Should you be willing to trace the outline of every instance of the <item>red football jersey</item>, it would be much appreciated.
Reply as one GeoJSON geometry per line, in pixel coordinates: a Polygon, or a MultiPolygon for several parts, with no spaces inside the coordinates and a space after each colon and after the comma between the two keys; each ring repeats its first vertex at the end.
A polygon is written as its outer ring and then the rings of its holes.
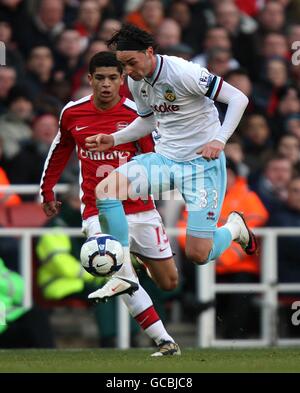
{"type": "MultiPolygon", "coordinates": [[[[41,182],[41,195],[44,202],[54,201],[53,188],[57,182],[72,152],[76,148],[80,169],[80,185],[81,211],[83,220],[98,214],[95,197],[95,188],[100,181],[108,175],[105,169],[115,168],[128,161],[139,152],[145,153],[153,151],[154,143],[151,135],[147,136],[136,142],[132,142],[114,147],[106,152],[91,152],[86,149],[85,144],[86,137],[98,134],[110,134],[123,128],[134,120],[137,116],[135,103],[124,97],[112,108],[103,111],[96,108],[93,101],[93,96],[87,96],[75,102],[71,102],[65,106],[61,114],[59,130],[52,144],[46,160],[41,182]]],[[[150,196],[147,201],[141,200],[134,201],[128,200],[123,202],[125,213],[129,214],[154,209],[154,204],[150,196]]]]}

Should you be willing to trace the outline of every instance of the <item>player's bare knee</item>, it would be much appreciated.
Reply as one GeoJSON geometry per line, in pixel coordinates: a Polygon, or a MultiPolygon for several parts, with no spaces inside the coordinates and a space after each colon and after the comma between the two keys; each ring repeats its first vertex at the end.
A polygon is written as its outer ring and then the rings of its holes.
{"type": "Polygon", "coordinates": [[[199,266],[201,266],[207,264],[209,262],[208,257],[207,255],[206,258],[199,258],[198,260],[194,259],[191,261],[195,264],[199,266]]]}
{"type": "Polygon", "coordinates": [[[209,250],[208,252],[206,248],[205,248],[201,249],[196,249],[198,250],[192,249],[186,249],[186,254],[187,258],[191,260],[194,263],[198,265],[203,265],[207,263],[208,261],[209,250]]]}
{"type": "Polygon", "coordinates": [[[207,263],[209,258],[209,256],[212,246],[212,239],[202,238],[193,238],[191,239],[187,239],[190,241],[187,241],[186,246],[186,254],[187,258],[191,260],[194,263],[198,265],[202,265],[207,263]]]}

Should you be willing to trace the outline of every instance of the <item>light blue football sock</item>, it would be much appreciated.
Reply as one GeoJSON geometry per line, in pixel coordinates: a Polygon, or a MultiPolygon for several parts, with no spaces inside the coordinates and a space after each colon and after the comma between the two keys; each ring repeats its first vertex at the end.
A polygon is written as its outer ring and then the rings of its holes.
{"type": "Polygon", "coordinates": [[[232,240],[232,236],[230,231],[226,228],[222,227],[217,229],[214,234],[213,241],[213,246],[208,256],[207,262],[211,260],[213,260],[219,257],[231,244],[232,240]]]}
{"type": "Polygon", "coordinates": [[[129,247],[129,240],[128,224],[122,203],[118,200],[107,199],[105,200],[97,200],[96,205],[99,212],[99,219],[102,231],[114,237],[121,243],[123,247],[129,247]]]}

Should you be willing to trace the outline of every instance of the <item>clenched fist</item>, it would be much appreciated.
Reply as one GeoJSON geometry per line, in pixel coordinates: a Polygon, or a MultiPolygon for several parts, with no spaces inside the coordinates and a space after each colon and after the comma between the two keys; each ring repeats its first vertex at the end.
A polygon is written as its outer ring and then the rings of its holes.
{"type": "Polygon", "coordinates": [[[52,217],[58,214],[61,206],[62,204],[62,202],[58,201],[49,201],[51,202],[42,203],[42,207],[47,217],[52,217]]]}
{"type": "Polygon", "coordinates": [[[108,150],[112,147],[114,146],[114,139],[112,135],[103,134],[100,134],[88,137],[87,137],[85,141],[86,141],[85,145],[89,151],[94,151],[103,152],[108,150]]]}

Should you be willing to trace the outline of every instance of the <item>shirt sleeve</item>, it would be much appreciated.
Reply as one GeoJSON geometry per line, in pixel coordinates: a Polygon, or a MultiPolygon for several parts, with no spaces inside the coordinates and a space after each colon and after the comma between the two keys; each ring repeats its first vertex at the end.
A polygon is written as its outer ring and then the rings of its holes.
{"type": "Polygon", "coordinates": [[[188,63],[186,70],[180,76],[182,83],[184,87],[190,94],[199,95],[203,95],[213,100],[217,99],[219,92],[222,86],[223,80],[222,78],[211,73],[207,69],[200,66],[198,64],[188,63]]]}
{"type": "Polygon", "coordinates": [[[129,76],[128,79],[128,86],[135,102],[137,108],[137,112],[140,117],[145,117],[150,116],[153,112],[151,106],[146,103],[141,97],[139,90],[139,85],[135,83],[134,82],[129,76]]]}
{"type": "Polygon", "coordinates": [[[247,106],[249,101],[247,97],[241,91],[224,81],[220,90],[218,98],[218,101],[227,104],[227,109],[223,123],[214,139],[225,144],[237,127],[247,106]]]}
{"type": "Polygon", "coordinates": [[[52,143],[45,163],[40,185],[40,194],[42,202],[47,202],[55,200],[53,189],[57,183],[72,153],[75,146],[75,142],[72,136],[65,126],[65,119],[62,114],[60,121],[58,132],[52,143]]]}
{"type": "Polygon", "coordinates": [[[148,116],[140,117],[139,115],[135,120],[122,130],[112,134],[114,139],[114,146],[138,140],[153,132],[155,130],[156,124],[155,118],[152,113],[148,116]]]}

